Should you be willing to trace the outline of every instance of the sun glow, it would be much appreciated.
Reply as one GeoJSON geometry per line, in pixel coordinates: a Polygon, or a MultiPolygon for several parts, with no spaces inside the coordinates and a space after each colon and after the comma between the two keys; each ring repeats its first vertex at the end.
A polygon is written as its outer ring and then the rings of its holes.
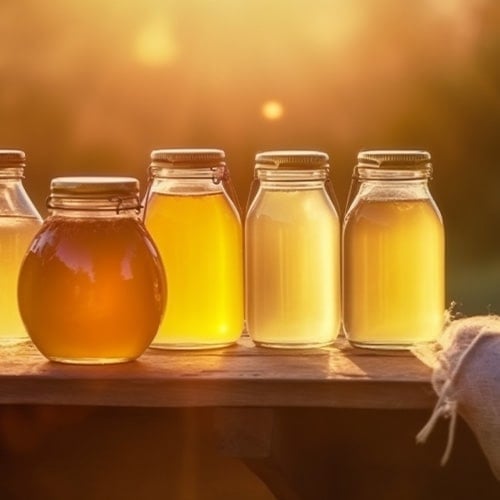
{"type": "Polygon", "coordinates": [[[282,104],[278,101],[274,100],[267,100],[262,106],[261,111],[264,118],[270,121],[275,121],[281,119],[284,113],[284,108],[282,104]]]}

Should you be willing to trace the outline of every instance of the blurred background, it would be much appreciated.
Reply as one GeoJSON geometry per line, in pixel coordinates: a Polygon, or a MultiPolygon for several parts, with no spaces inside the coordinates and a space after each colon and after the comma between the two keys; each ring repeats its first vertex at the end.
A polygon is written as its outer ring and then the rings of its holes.
{"type": "Polygon", "coordinates": [[[333,169],[332,176],[340,204],[344,206],[357,151],[368,148],[422,148],[431,151],[435,171],[432,190],[444,217],[447,234],[447,300],[457,302],[456,310],[466,314],[500,312],[500,125],[500,2],[496,0],[421,0],[415,3],[398,0],[140,0],[51,0],[1,0],[0,9],[0,147],[24,149],[27,153],[26,187],[41,213],[46,214],[44,203],[51,177],[70,174],[122,174],[140,177],[144,188],[149,152],[156,147],[211,147],[224,148],[242,206],[248,196],[255,152],[268,149],[295,148],[324,150],[331,155],[333,169]]]}

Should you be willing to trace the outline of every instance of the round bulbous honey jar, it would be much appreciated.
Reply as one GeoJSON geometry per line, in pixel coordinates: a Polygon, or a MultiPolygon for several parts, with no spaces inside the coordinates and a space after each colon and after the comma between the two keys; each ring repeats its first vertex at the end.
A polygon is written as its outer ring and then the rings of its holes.
{"type": "Polygon", "coordinates": [[[18,286],[18,297],[20,313],[31,339],[44,356],[53,361],[80,364],[104,364],[130,361],[141,355],[154,338],[164,312],[166,297],[166,285],[163,267],[157,250],[140,217],[139,183],[135,178],[121,177],[62,177],[53,179],[48,200],[49,216],[32,242],[21,268],[18,286]]]}

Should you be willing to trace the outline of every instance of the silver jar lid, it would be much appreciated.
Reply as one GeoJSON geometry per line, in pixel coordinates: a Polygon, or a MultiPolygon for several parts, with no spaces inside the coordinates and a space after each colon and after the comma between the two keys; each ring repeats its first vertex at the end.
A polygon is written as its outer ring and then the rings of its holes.
{"type": "Polygon", "coordinates": [[[188,148],[186,149],[160,149],[151,151],[151,166],[156,167],[185,168],[192,168],[215,167],[225,163],[225,151],[218,149],[188,148]]]}
{"type": "Polygon", "coordinates": [[[358,167],[387,169],[423,169],[431,167],[431,156],[429,152],[421,150],[368,150],[359,152],[357,157],[358,163],[358,167]]]}
{"type": "Polygon", "coordinates": [[[257,154],[255,158],[255,169],[290,170],[302,170],[325,169],[329,169],[329,157],[325,152],[306,150],[279,150],[275,151],[266,151],[257,154]]]}
{"type": "Polygon", "coordinates": [[[421,150],[367,150],[361,151],[358,155],[358,162],[353,171],[353,178],[364,179],[396,180],[427,179],[432,177],[432,171],[431,156],[429,152],[421,150]]]}
{"type": "Polygon", "coordinates": [[[21,150],[9,149],[0,149],[0,168],[25,168],[26,157],[25,152],[21,150]]]}
{"type": "Polygon", "coordinates": [[[131,177],[103,177],[96,176],[92,177],[60,177],[52,179],[51,184],[51,195],[54,196],[92,198],[133,197],[139,197],[139,181],[131,177]]]}
{"type": "Polygon", "coordinates": [[[118,214],[125,210],[134,210],[139,212],[141,208],[139,196],[139,189],[140,185],[137,179],[129,177],[88,176],[90,177],[60,177],[52,179],[50,189],[50,195],[47,200],[47,208],[52,209],[72,210],[93,212],[98,211],[113,211],[118,214]]]}

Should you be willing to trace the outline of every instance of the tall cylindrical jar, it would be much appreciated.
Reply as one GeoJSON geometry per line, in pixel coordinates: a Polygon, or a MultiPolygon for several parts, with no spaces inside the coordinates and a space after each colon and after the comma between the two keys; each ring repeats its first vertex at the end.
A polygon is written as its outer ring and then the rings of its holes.
{"type": "Polygon", "coordinates": [[[250,202],[245,224],[246,272],[246,320],[249,333],[256,345],[269,347],[302,348],[319,346],[331,343],[337,336],[340,323],[340,226],[338,214],[329,191],[329,158],[325,153],[313,151],[271,151],[256,154],[255,176],[258,186],[254,199],[250,202]]]}
{"type": "Polygon", "coordinates": [[[52,180],[48,206],[50,214],[34,239],[22,265],[19,280],[18,295],[20,311],[29,334],[37,348],[50,360],[78,364],[100,364],[130,361],[141,355],[156,334],[165,307],[166,291],[163,267],[157,250],[140,217],[139,183],[135,178],[119,177],[63,177],[52,180]]]}
{"type": "Polygon", "coordinates": [[[430,153],[423,151],[364,151],[359,154],[353,177],[352,200],[345,215],[343,231],[343,315],[345,335],[355,346],[377,348],[406,348],[416,343],[435,340],[443,327],[445,291],[444,248],[445,242],[442,218],[429,190],[428,181],[432,173],[430,153]]]}
{"type": "Polygon", "coordinates": [[[151,152],[150,182],[145,203],[144,221],[159,249],[166,271],[169,288],[169,300],[166,313],[152,347],[170,349],[197,349],[221,347],[235,343],[243,330],[243,257],[241,221],[232,193],[224,152],[216,149],[164,149],[151,152]]]}
{"type": "Polygon", "coordinates": [[[23,186],[24,170],[26,159],[24,152],[19,150],[0,150],[0,278],[1,282],[0,291],[0,344],[14,344],[28,339],[27,333],[18,310],[17,299],[17,285],[19,272],[22,260],[32,240],[42,223],[40,215],[31,201],[23,186]]]}

